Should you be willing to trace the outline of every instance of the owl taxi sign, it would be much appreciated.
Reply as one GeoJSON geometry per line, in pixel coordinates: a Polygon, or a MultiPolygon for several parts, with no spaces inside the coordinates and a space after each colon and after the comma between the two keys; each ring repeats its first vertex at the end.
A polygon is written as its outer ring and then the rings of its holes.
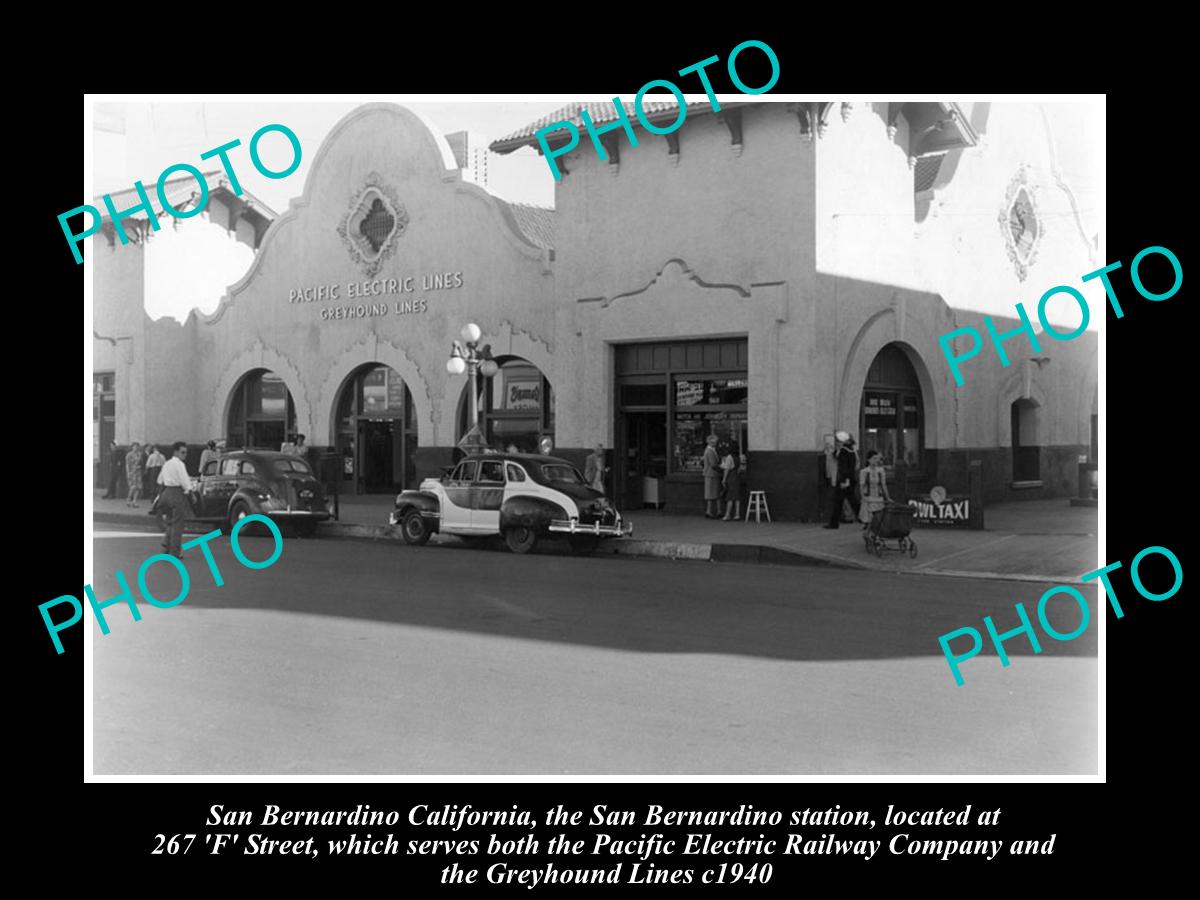
{"type": "Polygon", "coordinates": [[[914,509],[913,523],[925,526],[952,527],[971,527],[971,500],[969,496],[948,495],[941,485],[932,487],[928,495],[907,501],[908,505],[914,509]]]}

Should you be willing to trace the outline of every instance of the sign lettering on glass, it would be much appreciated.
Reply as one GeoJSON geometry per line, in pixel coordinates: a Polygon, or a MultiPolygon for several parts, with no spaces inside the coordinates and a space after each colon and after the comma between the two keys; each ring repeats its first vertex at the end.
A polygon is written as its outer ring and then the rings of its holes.
{"type": "Polygon", "coordinates": [[[539,380],[516,380],[507,382],[506,409],[538,409],[541,405],[541,385],[539,380]]]}

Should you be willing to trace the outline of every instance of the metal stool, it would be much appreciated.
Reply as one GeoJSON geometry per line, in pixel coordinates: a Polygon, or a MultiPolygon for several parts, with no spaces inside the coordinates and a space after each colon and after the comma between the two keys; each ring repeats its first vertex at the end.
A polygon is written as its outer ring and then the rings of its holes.
{"type": "Polygon", "coordinates": [[[766,498],[765,491],[759,490],[755,490],[750,492],[746,510],[745,521],[748,522],[751,512],[754,512],[757,524],[761,522],[761,514],[765,512],[768,523],[772,522],[766,498]]]}

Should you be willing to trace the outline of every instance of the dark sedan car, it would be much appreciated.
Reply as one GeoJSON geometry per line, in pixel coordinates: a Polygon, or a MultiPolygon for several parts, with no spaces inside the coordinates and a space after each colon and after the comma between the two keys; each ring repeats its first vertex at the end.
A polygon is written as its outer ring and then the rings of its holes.
{"type": "Polygon", "coordinates": [[[298,534],[309,536],[315,534],[317,523],[331,516],[321,484],[303,459],[278,452],[247,450],[226,452],[218,459],[207,462],[199,478],[198,501],[194,500],[196,519],[225,522],[231,527],[239,519],[251,514],[265,515],[277,522],[293,524],[298,534]]]}

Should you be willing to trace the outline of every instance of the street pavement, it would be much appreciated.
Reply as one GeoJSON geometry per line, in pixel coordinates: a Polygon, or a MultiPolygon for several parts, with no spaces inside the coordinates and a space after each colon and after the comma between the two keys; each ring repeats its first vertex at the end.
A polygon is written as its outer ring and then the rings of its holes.
{"type": "MultiPolygon", "coordinates": [[[[139,602],[142,620],[133,623],[124,604],[106,609],[112,633],[103,637],[89,608],[84,623],[93,630],[94,770],[97,774],[487,776],[788,776],[1089,774],[1097,770],[1097,609],[1090,589],[1091,625],[1082,637],[1063,644],[1040,634],[1043,652],[1036,656],[1024,637],[1007,643],[1012,665],[1003,668],[991,646],[963,666],[964,686],[956,686],[936,637],[992,614],[1002,632],[1019,624],[1012,605],[1020,599],[1032,614],[1045,585],[835,569],[609,557],[527,556],[450,544],[415,548],[397,543],[286,539],[282,556],[273,567],[255,572],[235,562],[225,535],[211,545],[225,584],[216,588],[197,549],[186,554],[192,589],[183,604],[166,610],[139,602]]],[[[100,600],[117,592],[114,569],[134,580],[140,561],[159,550],[160,533],[99,524],[94,534],[94,586],[100,600]]],[[[151,567],[147,582],[157,596],[174,597],[180,584],[169,565],[151,567]]],[[[1079,611],[1065,602],[1051,608],[1050,622],[1062,633],[1077,627],[1079,611]]],[[[269,538],[242,537],[251,560],[269,556],[269,538]]]]}
{"type": "MultiPolygon", "coordinates": [[[[991,504],[985,514],[987,530],[928,527],[915,527],[912,536],[919,548],[916,558],[897,552],[895,540],[880,558],[867,552],[857,523],[826,531],[819,523],[707,520],[698,515],[682,515],[647,509],[625,513],[634,524],[633,538],[602,542],[599,553],[726,561],[832,565],[896,573],[904,572],[1039,582],[1061,580],[1078,583],[1080,575],[1102,566],[1097,539],[1097,508],[1072,507],[1065,498],[991,504]]],[[[390,495],[341,497],[339,521],[321,524],[321,536],[399,541],[399,532],[386,524],[395,499],[390,495]]],[[[122,500],[102,500],[97,493],[93,503],[95,521],[141,525],[148,519],[143,510],[129,510],[122,500]]],[[[458,543],[458,538],[436,535],[433,542],[458,543]]],[[[563,542],[543,542],[545,549],[552,551],[563,542]]]]}

